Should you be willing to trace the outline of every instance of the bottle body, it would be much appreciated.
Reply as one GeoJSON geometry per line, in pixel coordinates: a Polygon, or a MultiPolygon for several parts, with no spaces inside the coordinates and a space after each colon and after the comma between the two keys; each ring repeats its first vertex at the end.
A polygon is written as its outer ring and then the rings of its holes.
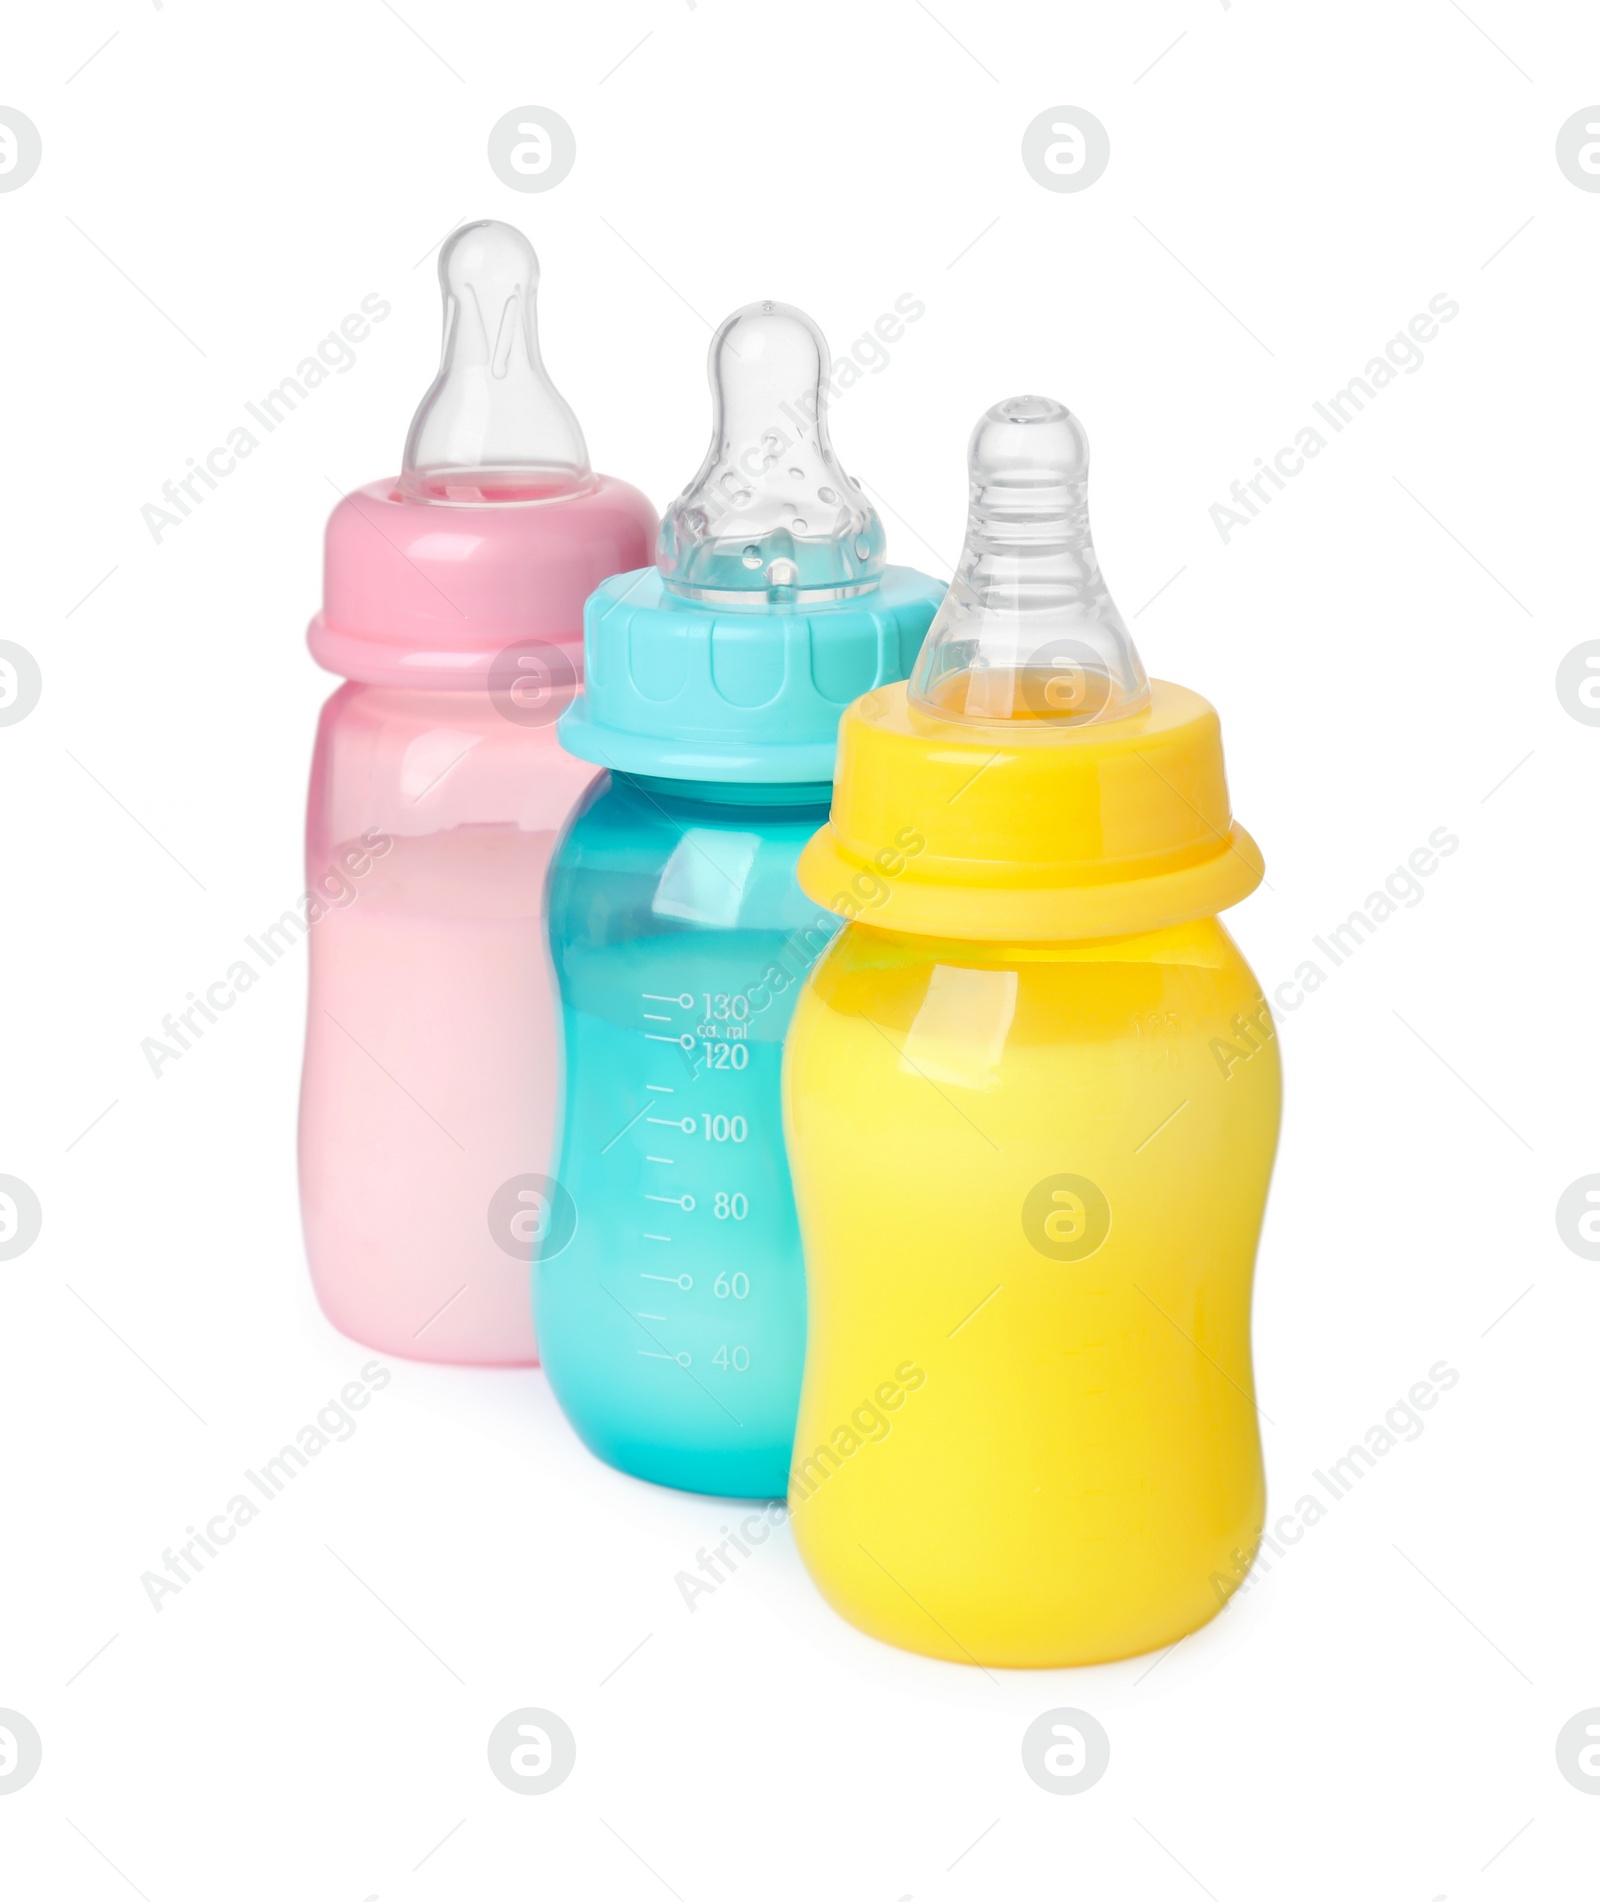
{"type": "Polygon", "coordinates": [[[615,776],[575,823],[560,848],[551,883],[551,944],[562,1004],[566,1066],[562,1131],[555,1173],[576,1225],[548,1236],[535,1269],[537,1318],[545,1367],[558,1400],[586,1444],[610,1464],[659,1484],[736,1497],[780,1497],[785,1489],[804,1350],[804,1274],[781,1126],[781,1044],[805,970],[838,926],[802,896],[793,871],[801,848],[824,814],[827,788],[793,789],[793,804],[758,804],[759,789],[740,789],[738,805],[699,795],[713,790],[615,776]]]}
{"type": "Polygon", "coordinates": [[[1265,1496],[1248,1336],[1253,1265],[1278,1130],[1281,1090],[1277,1044],[1258,984],[1220,923],[1206,919],[1120,939],[1031,945],[956,942],[849,925],[816,967],[798,1003],[786,1060],[786,1122],[807,1260],[809,1347],[791,1484],[791,1519],[804,1561],[834,1608],[869,1633],[911,1650],[982,1665],[1046,1667],[1099,1663],[1167,1644],[1211,1618],[1244,1574],[1261,1532],[1265,1496]]]}
{"type": "Polygon", "coordinates": [[[546,952],[545,891],[551,852],[597,773],[559,749],[553,724],[520,725],[480,690],[424,691],[348,683],[324,707],[313,766],[307,837],[308,891],[325,893],[309,931],[308,1026],[300,1121],[300,1178],[307,1247],[315,1290],[328,1319],[353,1338],[387,1353],[460,1364],[529,1365],[537,1360],[526,1282],[526,1249],[506,1211],[505,1184],[548,1173],[559,1072],[559,1030],[546,952]]]}

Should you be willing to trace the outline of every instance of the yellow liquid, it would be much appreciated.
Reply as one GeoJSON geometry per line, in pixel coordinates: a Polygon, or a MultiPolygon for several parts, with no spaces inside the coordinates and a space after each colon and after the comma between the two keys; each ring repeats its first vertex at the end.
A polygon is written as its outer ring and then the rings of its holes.
{"type": "Polygon", "coordinates": [[[1152,1650],[1207,1622],[1243,1578],[1260,1537],[1265,1498],[1249,1336],[1252,1271],[1281,1112],[1278,1047],[1257,983],[1222,925],[1210,919],[1130,938],[1069,945],[973,945],[849,926],[818,964],[799,1001],[785,1056],[787,1138],[806,1255],[810,1331],[789,1503],[798,1547],[820,1590],[844,1617],[886,1642],[958,1662],[1036,1667],[1090,1664],[1152,1650]]]}

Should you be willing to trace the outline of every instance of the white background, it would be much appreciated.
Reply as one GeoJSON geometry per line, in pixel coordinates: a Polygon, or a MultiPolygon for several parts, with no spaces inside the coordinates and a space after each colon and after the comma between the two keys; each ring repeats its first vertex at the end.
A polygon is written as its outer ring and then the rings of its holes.
{"type": "Polygon", "coordinates": [[[38,1191],[43,1236],[0,1270],[0,1701],[39,1727],[43,1770],[0,1804],[0,1884],[18,1899],[738,1897],[1458,1898],[1591,1896],[1599,1805],[1558,1774],[1556,1731],[1600,1696],[1593,1460],[1599,1271],[1557,1236],[1556,1197],[1599,1164],[1593,963],[1597,731],[1562,710],[1554,669],[1594,627],[1599,201],[1557,170],[1556,129],[1600,96],[1600,18],[1592,9],[1453,0],[1177,0],[1120,9],[904,0],[591,5],[85,0],[12,23],[0,93],[41,128],[43,167],[1,204],[3,635],[38,656],[44,699],[0,740],[7,879],[2,1169],[38,1191]],[[1442,1358],[1460,1383],[1267,1577],[1158,1665],[994,1676],[894,1653],[838,1622],[810,1588],[784,1531],[691,1615],[673,1582],[729,1511],[629,1481],[584,1455],[539,1376],[396,1365],[359,1425],[159,1614],[139,1579],[370,1358],[319,1318],[301,1256],[293,1162],[304,952],[283,963],[158,1081],[139,1044],[300,891],[304,786],[323,677],[303,650],[333,493],[390,472],[437,351],[436,243],[478,215],[521,223],[542,256],[545,356],[602,467],[667,501],[703,452],[709,324],[752,297],[800,302],[842,353],[907,291],[927,313],[835,407],[835,442],[883,503],[893,558],[947,572],[961,541],[964,437],[981,408],[1020,389],[1059,395],[1091,432],[1099,553],[1151,671],[1199,688],[1222,710],[1236,810],[1265,847],[1270,882],[1229,921],[1270,992],[1438,826],[1460,837],[1456,855],[1282,1026],[1288,1113],[1260,1262],[1256,1353],[1275,1515],[1442,1358]],[[310,401],[158,546],[139,513],[372,291],[394,312],[310,401]],[[1318,458],[1226,544],[1207,514],[1441,292],[1461,312],[1318,458]],[[537,1800],[507,1793],[486,1768],[490,1726],[524,1704],[559,1711],[578,1738],[576,1773],[537,1800]],[[1047,1795],[1021,1769],[1023,1728],[1056,1705],[1090,1709],[1111,1735],[1110,1772],[1081,1796],[1047,1795]],[[526,102],[553,106],[576,130],[576,169],[548,194],[511,191],[485,162],[488,127],[526,102]],[[1081,194],[1044,191],[1020,163],[1022,128],[1070,102],[1110,129],[1110,168],[1081,194]]]}

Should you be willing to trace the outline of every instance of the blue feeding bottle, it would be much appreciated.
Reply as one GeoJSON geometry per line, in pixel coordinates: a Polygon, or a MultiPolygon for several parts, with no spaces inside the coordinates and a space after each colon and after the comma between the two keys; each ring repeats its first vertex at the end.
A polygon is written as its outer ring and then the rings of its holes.
{"type": "Polygon", "coordinates": [[[804,899],[794,872],[802,846],[828,816],[839,714],[861,692],[905,678],[945,590],[920,572],[887,566],[879,515],[836,461],[827,432],[828,356],[819,328],[799,310],[766,301],[734,312],[712,338],[713,433],[703,465],[663,520],[656,567],[612,577],[586,603],[584,689],[558,723],[564,747],[611,772],[556,852],[548,910],[565,1037],[564,1119],[551,1210],[535,1267],[536,1323],[542,1361],[559,1402],[585,1443],[609,1464],[649,1480],[697,1492],[761,1499],[785,1494],[804,1355],[806,1316],[803,1261],[781,1125],[781,1044],[802,979],[840,922],[804,899]]]}

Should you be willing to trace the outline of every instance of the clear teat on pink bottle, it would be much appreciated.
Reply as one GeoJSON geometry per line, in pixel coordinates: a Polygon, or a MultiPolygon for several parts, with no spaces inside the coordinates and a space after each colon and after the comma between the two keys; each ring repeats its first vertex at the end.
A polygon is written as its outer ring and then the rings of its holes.
{"type": "Polygon", "coordinates": [[[323,710],[312,771],[308,821],[309,1009],[299,1140],[302,1210],[313,1282],[324,1312],[343,1333],[387,1353],[453,1363],[528,1365],[536,1361],[527,1264],[552,1210],[546,1185],[561,1064],[544,920],[546,870],[553,849],[599,772],[560,749],[555,724],[581,679],[583,601],[605,577],[649,563],[658,518],[630,485],[591,472],[583,435],[541,364],[536,325],[537,258],[522,234],[490,220],[457,230],[440,253],[445,325],[441,369],[412,423],[399,479],[370,484],[341,499],[327,526],[324,605],[308,633],[314,658],[347,680],[323,710]]]}

